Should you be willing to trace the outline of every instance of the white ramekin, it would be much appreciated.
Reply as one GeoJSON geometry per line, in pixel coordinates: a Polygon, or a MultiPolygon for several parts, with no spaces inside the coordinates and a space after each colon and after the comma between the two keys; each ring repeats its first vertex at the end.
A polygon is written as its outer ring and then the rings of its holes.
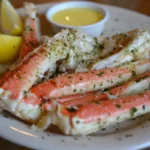
{"type": "MultiPolygon", "coordinates": [[[[49,8],[47,12],[46,11],[46,16],[47,20],[51,23],[53,30],[55,33],[59,32],[61,29],[70,28],[68,29],[73,28],[78,28],[82,30],[89,35],[95,37],[99,36],[102,32],[104,27],[104,25],[108,19],[109,15],[109,14],[106,8],[96,3],[88,2],[75,1],[73,2],[66,2],[57,4],[49,8]],[[69,9],[67,8],[88,8],[93,9],[104,14],[104,18],[98,22],[94,24],[83,26],[69,26],[61,24],[59,24],[55,22],[52,20],[52,16],[57,12],[65,9],[69,9]]],[[[86,16],[84,17],[89,17],[87,16],[86,16]]]]}

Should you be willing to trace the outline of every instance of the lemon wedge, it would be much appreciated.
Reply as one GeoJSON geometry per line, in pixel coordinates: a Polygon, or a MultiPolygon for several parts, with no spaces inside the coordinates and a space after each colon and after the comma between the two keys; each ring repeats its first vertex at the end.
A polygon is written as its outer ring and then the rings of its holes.
{"type": "Polygon", "coordinates": [[[22,21],[20,17],[17,13],[13,6],[11,4],[8,0],[2,0],[1,3],[0,15],[0,19],[1,29],[4,34],[17,35],[21,35],[23,31],[23,26],[22,21]]]}
{"type": "Polygon", "coordinates": [[[12,36],[8,35],[0,34],[0,62],[1,64],[13,62],[17,57],[19,54],[20,48],[22,41],[22,37],[16,36],[12,36]]]}

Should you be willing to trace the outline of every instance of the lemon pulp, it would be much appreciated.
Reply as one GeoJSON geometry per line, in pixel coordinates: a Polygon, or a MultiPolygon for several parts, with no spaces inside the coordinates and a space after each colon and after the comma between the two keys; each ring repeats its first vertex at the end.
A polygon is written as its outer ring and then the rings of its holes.
{"type": "Polygon", "coordinates": [[[101,13],[95,10],[87,8],[69,8],[71,9],[67,9],[56,12],[52,17],[52,20],[57,23],[65,25],[74,26],[81,26],[93,24],[97,22],[98,22],[103,19],[104,15],[101,13]]]}

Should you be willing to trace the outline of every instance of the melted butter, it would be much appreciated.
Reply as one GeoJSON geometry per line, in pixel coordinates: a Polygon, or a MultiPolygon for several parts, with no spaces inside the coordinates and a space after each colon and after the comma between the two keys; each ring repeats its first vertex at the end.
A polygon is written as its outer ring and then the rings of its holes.
{"type": "Polygon", "coordinates": [[[81,26],[93,24],[97,22],[98,22],[104,18],[103,14],[97,11],[87,8],[70,8],[72,9],[67,9],[60,11],[59,11],[52,16],[52,20],[57,23],[65,25],[74,26],[81,26]]]}

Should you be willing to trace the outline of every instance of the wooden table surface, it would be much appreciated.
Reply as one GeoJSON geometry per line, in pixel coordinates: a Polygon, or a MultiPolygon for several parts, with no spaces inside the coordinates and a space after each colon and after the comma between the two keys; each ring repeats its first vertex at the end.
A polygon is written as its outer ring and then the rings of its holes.
{"type": "MultiPolygon", "coordinates": [[[[112,5],[121,7],[133,10],[144,14],[150,16],[150,0],[93,0],[93,2],[95,2],[99,3],[112,5]]],[[[31,149],[20,146],[12,143],[8,141],[1,138],[0,139],[0,150],[31,150],[31,149]]],[[[59,2],[68,1],[66,0],[31,0],[29,1],[37,4],[51,2],[59,2]]],[[[28,0],[10,0],[13,5],[17,8],[22,7],[24,2],[28,0]]],[[[150,149],[146,149],[149,150],[150,150],[150,149]]]]}

